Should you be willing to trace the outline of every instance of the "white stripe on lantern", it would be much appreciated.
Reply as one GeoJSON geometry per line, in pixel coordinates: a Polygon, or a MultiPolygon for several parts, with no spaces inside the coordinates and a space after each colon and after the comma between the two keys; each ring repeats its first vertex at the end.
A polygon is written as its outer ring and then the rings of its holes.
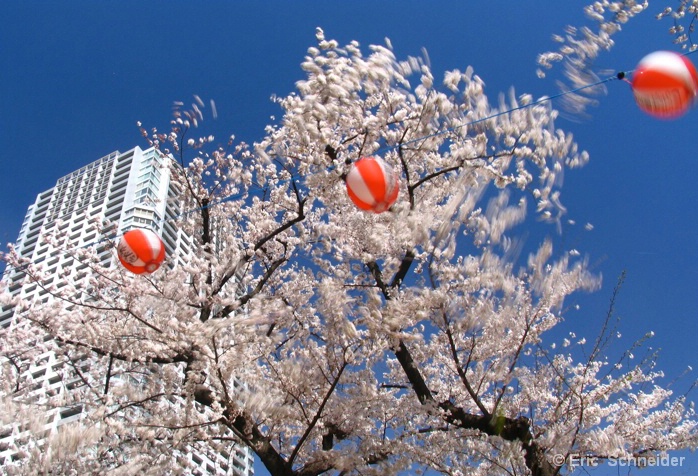
{"type": "Polygon", "coordinates": [[[151,257],[147,260],[150,261],[156,259],[160,251],[161,242],[158,236],[153,232],[149,230],[142,230],[142,235],[148,243],[149,247],[151,251],[151,257]]]}
{"type": "Polygon", "coordinates": [[[682,81],[691,89],[695,91],[696,86],[688,67],[679,54],[665,51],[657,51],[648,55],[642,59],[636,70],[642,71],[648,69],[652,69],[660,71],[665,74],[673,76],[678,80],[682,81]]]}
{"type": "Polygon", "coordinates": [[[383,172],[384,178],[385,188],[384,200],[386,200],[390,197],[398,183],[395,173],[390,166],[386,171],[386,167],[385,163],[381,163],[381,167],[383,172]]]}
{"type": "Polygon", "coordinates": [[[375,204],[376,200],[371,193],[362,176],[358,167],[354,167],[347,176],[347,180],[352,191],[359,199],[367,204],[371,205],[375,204]]]}

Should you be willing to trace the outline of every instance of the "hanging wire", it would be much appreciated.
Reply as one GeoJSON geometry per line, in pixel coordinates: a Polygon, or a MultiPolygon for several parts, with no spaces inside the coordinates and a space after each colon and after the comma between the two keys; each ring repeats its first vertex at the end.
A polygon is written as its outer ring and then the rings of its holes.
{"type": "MultiPolygon", "coordinates": [[[[527,104],[500,111],[482,118],[472,120],[462,124],[438,131],[434,133],[409,140],[398,145],[386,146],[378,149],[377,152],[396,149],[401,146],[404,146],[453,132],[466,127],[483,122],[508,114],[554,100],[567,95],[576,93],[583,90],[595,87],[608,82],[620,79],[627,73],[617,73],[619,74],[569,90],[563,91],[557,94],[550,96],[544,96],[527,104]]],[[[236,193],[221,198],[204,206],[188,210],[168,219],[161,219],[161,222],[172,221],[190,214],[221,203],[241,197],[245,193],[236,193]]],[[[337,167],[332,165],[323,170],[330,171],[337,167]]],[[[290,181],[291,179],[279,180],[280,184],[290,181]]],[[[307,175],[313,175],[320,172],[313,172],[307,175]]]]}
{"type": "MultiPolygon", "coordinates": [[[[627,77],[635,71],[633,70],[621,71],[614,75],[598,81],[590,83],[549,96],[544,96],[527,104],[506,109],[478,119],[474,119],[465,123],[438,131],[434,133],[412,139],[401,144],[379,148],[376,152],[387,151],[457,131],[463,128],[477,124],[505,115],[549,102],[559,98],[601,85],[615,80],[619,80],[631,84],[627,77]]],[[[214,206],[244,196],[246,192],[241,192],[222,197],[205,205],[188,210],[169,218],[160,218],[156,223],[166,223],[214,206]]],[[[76,248],[78,250],[94,246],[104,242],[111,242],[120,236],[118,233],[86,244],[76,248]]],[[[13,270],[19,272],[27,268],[33,262],[29,262],[13,270]]],[[[698,52],[698,49],[681,53],[681,56],[687,56],[698,52]]],[[[331,172],[337,165],[331,165],[324,170],[331,172]]],[[[281,184],[291,180],[290,178],[277,182],[281,184]]],[[[313,172],[308,175],[313,175],[320,172],[313,172]]],[[[348,159],[347,165],[352,162],[348,159]]]]}
{"type": "Polygon", "coordinates": [[[453,132],[466,127],[483,122],[508,114],[544,103],[549,102],[555,99],[603,84],[618,79],[618,74],[593,83],[583,85],[579,87],[561,92],[551,96],[544,96],[530,103],[498,112],[482,118],[476,119],[460,125],[449,128],[421,137],[410,140],[402,143],[398,146],[392,146],[384,148],[386,151],[392,149],[428,139],[453,132]]]}
{"type": "MultiPolygon", "coordinates": [[[[633,71],[632,70],[625,72],[618,72],[617,74],[595,82],[587,84],[549,96],[544,96],[532,102],[497,112],[484,117],[472,120],[459,125],[448,128],[404,142],[398,145],[386,146],[378,149],[377,152],[391,150],[411,144],[427,140],[431,138],[454,132],[463,128],[484,122],[505,115],[541,104],[553,101],[553,100],[610,82],[616,80],[623,80],[628,81],[624,78],[633,71]]],[[[241,198],[247,192],[241,192],[228,195],[220,198],[205,205],[185,211],[169,218],[160,218],[156,223],[164,223],[174,221],[188,215],[234,199],[241,198]]],[[[106,241],[112,241],[120,236],[118,233],[81,246],[75,249],[79,250],[90,247],[106,241]]],[[[15,269],[16,271],[20,271],[33,263],[28,263],[15,269]]],[[[337,165],[332,165],[323,170],[330,171],[337,167],[337,165]]],[[[290,181],[290,178],[278,181],[279,185],[280,184],[290,181]]],[[[684,56],[695,53],[695,51],[684,53],[684,56]]],[[[307,175],[313,175],[321,172],[317,171],[307,175]]]]}

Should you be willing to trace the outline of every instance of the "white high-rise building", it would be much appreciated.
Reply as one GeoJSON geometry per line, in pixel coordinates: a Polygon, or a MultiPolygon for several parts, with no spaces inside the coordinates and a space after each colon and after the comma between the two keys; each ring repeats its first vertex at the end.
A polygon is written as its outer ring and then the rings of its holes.
{"type": "MultiPolygon", "coordinates": [[[[81,264],[70,255],[53,248],[41,238],[53,232],[62,232],[68,235],[68,247],[76,248],[94,246],[103,265],[109,265],[114,258],[109,242],[131,228],[150,228],[162,237],[170,266],[176,261],[186,260],[190,247],[190,238],[174,227],[172,219],[185,211],[176,186],[170,182],[170,167],[164,161],[172,160],[153,148],[144,150],[137,147],[125,153],[114,152],[59,179],[54,187],[38,195],[34,204],[29,207],[17,239],[16,248],[22,257],[34,263],[43,263],[50,279],[44,285],[55,284],[69,275],[76,280],[89,278],[87,264],[81,264]],[[100,236],[91,223],[112,223],[114,227],[110,237],[100,236]]],[[[243,476],[253,476],[253,457],[250,448],[239,445],[231,451],[195,451],[186,456],[200,468],[193,474],[229,474],[243,476]]],[[[64,382],[59,371],[63,364],[53,352],[47,352],[25,371],[33,380],[33,392],[54,395],[71,390],[78,382],[64,382]]],[[[29,301],[47,302],[51,298],[46,289],[25,281],[22,268],[5,270],[5,279],[10,282],[9,291],[13,296],[29,301]]],[[[4,464],[17,458],[15,442],[26,436],[26,428],[19,422],[3,426],[0,420],[0,474],[4,464]]],[[[74,407],[48,413],[45,431],[56,431],[60,426],[81,418],[82,408],[74,407]]],[[[22,319],[13,306],[0,307],[0,334],[17,318],[22,319]]]]}

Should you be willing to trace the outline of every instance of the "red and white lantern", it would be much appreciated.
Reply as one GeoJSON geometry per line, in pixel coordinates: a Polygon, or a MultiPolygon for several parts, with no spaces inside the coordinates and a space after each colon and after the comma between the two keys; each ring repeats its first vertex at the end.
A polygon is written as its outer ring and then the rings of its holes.
{"type": "Polygon", "coordinates": [[[159,236],[151,230],[145,229],[133,229],[125,233],[118,244],[117,251],[120,262],[126,269],[136,274],[151,273],[158,269],[165,259],[165,248],[163,243],[159,236]]]}
{"type": "Polygon", "coordinates": [[[637,103],[641,110],[655,117],[662,119],[672,119],[681,116],[691,108],[698,94],[698,75],[694,66],[686,57],[677,53],[666,51],[657,51],[646,56],[642,59],[633,73],[632,84],[634,95],[637,103]]]}
{"type": "Polygon", "coordinates": [[[388,210],[397,199],[399,191],[399,180],[397,175],[390,166],[378,157],[364,157],[354,163],[346,177],[346,185],[348,194],[350,198],[358,208],[375,213],[380,213],[388,210]]]}

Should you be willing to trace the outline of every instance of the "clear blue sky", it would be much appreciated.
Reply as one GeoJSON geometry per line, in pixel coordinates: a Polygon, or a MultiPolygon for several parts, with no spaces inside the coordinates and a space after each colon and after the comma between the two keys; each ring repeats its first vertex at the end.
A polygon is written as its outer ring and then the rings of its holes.
{"type": "MultiPolygon", "coordinates": [[[[27,0],[3,3],[0,7],[0,245],[15,240],[27,206],[61,176],[111,152],[146,145],[136,129],[136,121],[166,129],[173,100],[192,101],[193,94],[216,101],[218,116],[207,128],[222,139],[233,133],[242,141],[258,141],[271,115],[281,115],[268,97],[287,94],[303,76],[299,66],[318,26],[341,44],[357,39],[364,47],[390,37],[398,56],[420,55],[422,46],[428,50],[436,78],[446,69],[472,67],[485,81],[491,98],[512,86],[537,97],[558,92],[553,78],[537,79],[535,56],[554,47],[550,35],[563,32],[566,24],[583,24],[582,2],[570,0],[438,2],[354,0],[350,2],[319,1],[275,2],[229,1],[189,2],[179,1],[59,2],[27,0]]],[[[698,186],[698,156],[695,145],[698,109],[678,121],[661,122],[638,111],[628,85],[616,80],[586,121],[559,120],[558,126],[571,131],[592,157],[586,168],[566,173],[562,198],[576,224],[564,227],[560,241],[589,255],[595,270],[604,275],[604,289],[579,299],[582,309],[569,317],[564,327],[593,339],[603,319],[616,278],[624,269],[628,275],[617,304],[625,345],[652,329],[657,334],[651,345],[661,349],[660,366],[671,381],[690,365],[697,369],[696,345],[698,338],[698,186]],[[586,222],[594,224],[593,231],[583,230],[586,222]]],[[[658,23],[648,11],[630,23],[616,38],[617,46],[598,60],[597,69],[632,70],[642,56],[657,49],[674,49],[666,21],[658,23]]],[[[682,469],[632,471],[646,476],[698,474],[698,455],[680,453],[688,457],[682,469]]],[[[676,385],[677,391],[685,389],[696,376],[695,371],[676,385]]],[[[603,468],[591,474],[628,474],[618,468],[603,468]]]]}

